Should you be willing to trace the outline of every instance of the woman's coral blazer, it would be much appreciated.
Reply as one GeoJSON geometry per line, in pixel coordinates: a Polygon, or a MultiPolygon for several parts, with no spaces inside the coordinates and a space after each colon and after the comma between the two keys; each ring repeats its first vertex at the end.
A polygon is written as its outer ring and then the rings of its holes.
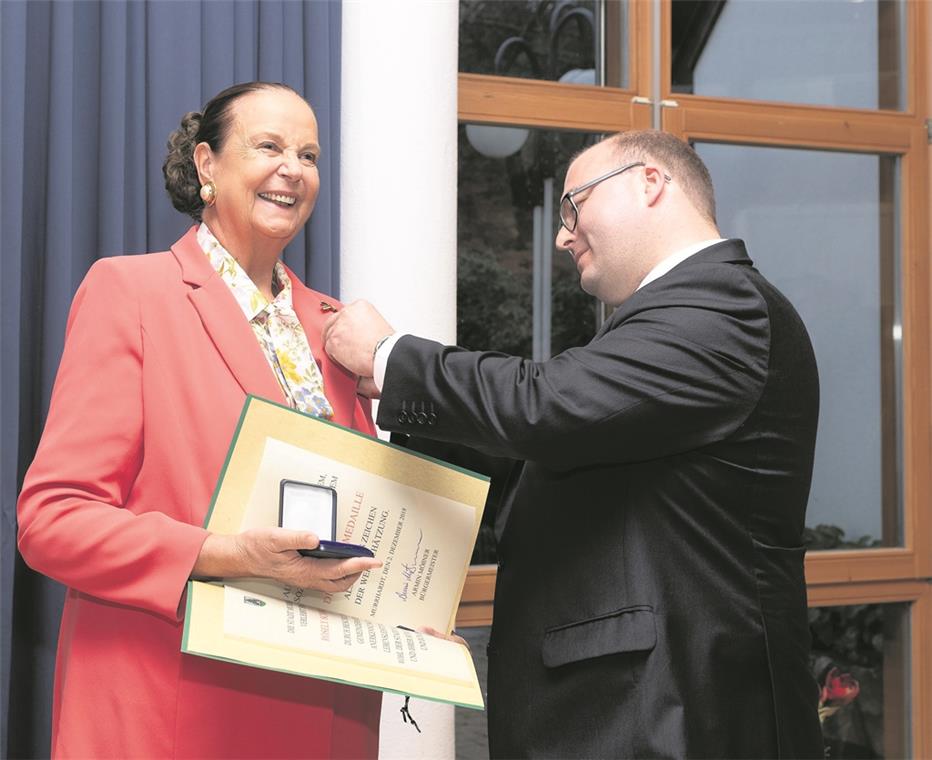
{"type": "MultiPolygon", "coordinates": [[[[74,298],[47,423],[34,461],[27,474],[18,507],[20,552],[30,566],[68,586],[61,626],[55,680],[51,752],[57,757],[375,757],[377,752],[380,693],[184,655],[180,651],[184,589],[206,533],[201,527],[247,392],[284,403],[280,388],[238,304],[197,244],[194,227],[166,253],[102,259],[92,267],[74,298]]],[[[329,361],[321,345],[322,304],[336,301],[306,288],[292,274],[294,306],[320,367],[336,423],[373,433],[369,404],[356,396],[354,378],[329,361]]]]}

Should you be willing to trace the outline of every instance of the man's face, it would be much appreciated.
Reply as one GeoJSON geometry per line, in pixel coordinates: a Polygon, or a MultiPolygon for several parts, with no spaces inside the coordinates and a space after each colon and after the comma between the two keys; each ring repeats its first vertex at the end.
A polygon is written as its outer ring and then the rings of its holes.
{"type": "MultiPolygon", "coordinates": [[[[616,306],[632,294],[649,269],[644,269],[644,253],[637,244],[645,221],[643,214],[643,193],[637,192],[642,185],[643,166],[635,166],[630,169],[607,179],[573,197],[578,210],[576,228],[571,232],[561,225],[556,237],[556,246],[565,249],[572,257],[580,275],[580,284],[583,290],[612,306],[616,306]]],[[[611,147],[603,144],[596,146],[579,156],[569,167],[565,180],[564,194],[630,162],[617,155],[611,147]]]]}

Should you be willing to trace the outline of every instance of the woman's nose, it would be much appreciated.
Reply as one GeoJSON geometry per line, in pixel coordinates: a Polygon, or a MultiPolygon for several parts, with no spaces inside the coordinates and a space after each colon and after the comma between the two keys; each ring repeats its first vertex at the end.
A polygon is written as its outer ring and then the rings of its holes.
{"type": "Polygon", "coordinates": [[[298,179],[301,174],[301,166],[300,161],[296,153],[289,151],[285,151],[282,155],[282,160],[279,169],[281,175],[291,179],[298,179]]]}

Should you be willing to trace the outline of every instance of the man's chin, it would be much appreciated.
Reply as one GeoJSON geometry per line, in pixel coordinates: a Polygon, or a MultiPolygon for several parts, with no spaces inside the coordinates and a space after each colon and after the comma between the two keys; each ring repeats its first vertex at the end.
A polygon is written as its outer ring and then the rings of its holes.
{"type": "Polygon", "coordinates": [[[587,282],[585,277],[581,277],[580,282],[580,286],[583,291],[589,295],[599,300],[611,309],[617,308],[628,296],[620,297],[617,292],[607,292],[607,289],[599,286],[603,283],[597,282],[587,282]]]}
{"type": "Polygon", "coordinates": [[[586,270],[580,273],[580,279],[579,284],[581,289],[587,294],[596,298],[600,298],[599,294],[598,281],[595,277],[591,275],[587,277],[587,273],[586,270]]]}

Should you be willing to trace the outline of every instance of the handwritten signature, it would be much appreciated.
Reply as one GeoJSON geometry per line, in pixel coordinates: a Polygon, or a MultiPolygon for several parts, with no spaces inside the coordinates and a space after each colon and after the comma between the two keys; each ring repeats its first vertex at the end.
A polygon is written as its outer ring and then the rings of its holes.
{"type": "Polygon", "coordinates": [[[416,572],[418,555],[420,555],[420,548],[423,538],[423,531],[419,529],[419,536],[414,555],[413,564],[402,563],[402,569],[401,573],[405,580],[405,582],[400,592],[396,591],[395,595],[403,601],[408,601],[408,591],[411,580],[416,572]]]}

